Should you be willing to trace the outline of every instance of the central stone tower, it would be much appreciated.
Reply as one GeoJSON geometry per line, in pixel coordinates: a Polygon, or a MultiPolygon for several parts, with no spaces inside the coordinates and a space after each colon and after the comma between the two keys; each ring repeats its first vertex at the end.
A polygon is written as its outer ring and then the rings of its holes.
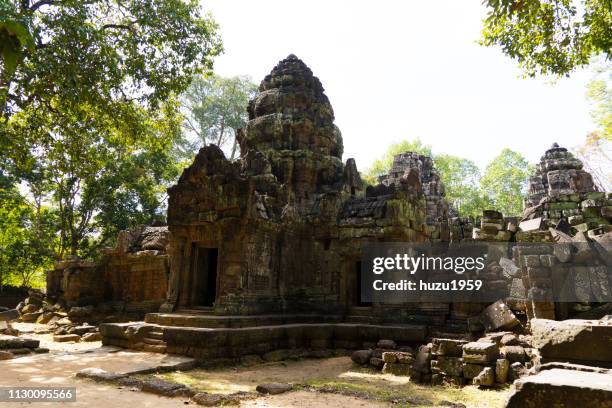
{"type": "Polygon", "coordinates": [[[345,183],[341,158],[343,149],[340,131],[334,124],[333,110],[319,80],[305,64],[293,54],[279,63],[261,83],[258,94],[248,105],[249,121],[243,130],[238,132],[238,139],[244,159],[243,168],[245,173],[254,176],[269,176],[260,180],[274,180],[274,188],[259,186],[255,189],[277,200],[267,198],[266,207],[275,215],[280,209],[280,215],[285,219],[297,216],[311,218],[319,213],[321,200],[337,200],[345,183]]]}
{"type": "Polygon", "coordinates": [[[169,189],[168,225],[171,235],[169,250],[171,269],[167,300],[161,311],[199,307],[211,308],[215,314],[310,313],[334,314],[338,319],[360,305],[359,268],[363,244],[374,241],[420,241],[427,238],[425,220],[426,202],[420,182],[415,184],[402,175],[397,186],[379,186],[362,195],[363,185],[353,158],[342,163],[343,146],[340,131],[334,124],[334,113],[320,81],[304,63],[292,54],[277,64],[261,83],[258,93],[248,105],[249,122],[236,133],[242,156],[236,161],[228,161],[217,146],[210,145],[201,149],[191,166],[184,171],[178,183],[169,189]]]}

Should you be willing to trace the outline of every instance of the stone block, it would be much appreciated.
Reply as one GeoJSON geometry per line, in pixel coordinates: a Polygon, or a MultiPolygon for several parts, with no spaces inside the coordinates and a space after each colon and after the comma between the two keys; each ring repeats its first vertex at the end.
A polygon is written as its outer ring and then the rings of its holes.
{"type": "Polygon", "coordinates": [[[434,338],[432,341],[432,353],[435,355],[453,357],[462,357],[462,346],[468,342],[463,340],[448,339],[438,338],[434,338]]]}
{"type": "Polygon", "coordinates": [[[13,359],[14,357],[14,356],[11,352],[2,350],[0,350],[0,361],[2,360],[6,360],[13,359]]]}
{"type": "Polygon", "coordinates": [[[0,314],[0,321],[7,322],[14,321],[12,320],[17,320],[20,316],[19,311],[16,309],[11,309],[9,310],[1,311],[0,314]]]}
{"type": "Polygon", "coordinates": [[[351,356],[352,361],[358,364],[363,365],[368,364],[370,360],[372,357],[372,350],[360,350],[353,352],[351,356]]]}
{"type": "Polygon", "coordinates": [[[532,331],[532,345],[540,351],[544,361],[592,362],[608,364],[612,362],[612,325],[603,321],[583,320],[572,320],[558,321],[542,319],[532,319],[530,323],[532,331]]]}
{"type": "Polygon", "coordinates": [[[515,382],[515,390],[510,396],[506,404],[506,408],[526,408],[559,407],[602,408],[612,408],[612,382],[609,374],[569,370],[557,368],[543,371],[535,375],[524,378],[515,382]]]}
{"type": "Polygon", "coordinates": [[[39,347],[40,341],[35,339],[31,339],[24,337],[20,337],[8,335],[4,335],[0,334],[0,349],[5,349],[28,348],[33,349],[39,347]]]}
{"type": "Polygon", "coordinates": [[[102,337],[100,333],[98,332],[94,332],[92,333],[88,333],[84,334],[81,338],[82,341],[86,342],[90,342],[101,341],[102,339],[102,337]]]}
{"type": "Polygon", "coordinates": [[[432,360],[432,372],[437,373],[441,373],[447,376],[462,376],[462,366],[463,362],[460,357],[456,357],[438,356],[437,360],[432,360]]]}
{"type": "Polygon", "coordinates": [[[464,377],[468,379],[472,379],[478,376],[480,373],[485,367],[484,365],[468,363],[463,363],[462,369],[463,375],[464,377]]]}
{"type": "Polygon", "coordinates": [[[473,378],[473,384],[483,387],[490,387],[494,385],[495,381],[495,376],[494,369],[490,367],[485,367],[477,376],[473,378]]]}
{"type": "Polygon", "coordinates": [[[53,341],[56,342],[77,342],[80,340],[80,336],[75,334],[67,334],[65,335],[57,335],[53,336],[53,341]]]}
{"type": "Polygon", "coordinates": [[[540,260],[540,256],[538,255],[527,255],[525,256],[524,257],[524,265],[529,268],[539,267],[541,265],[540,260]]]}
{"type": "Polygon", "coordinates": [[[500,384],[507,383],[510,366],[510,361],[506,359],[497,359],[495,369],[495,381],[500,384]]]}
{"type": "Polygon", "coordinates": [[[255,390],[260,393],[265,394],[275,395],[287,392],[292,390],[293,386],[291,384],[283,383],[267,383],[263,384],[258,384],[255,390]]]}
{"type": "Polygon", "coordinates": [[[391,374],[399,376],[408,376],[411,366],[407,364],[393,363],[385,363],[383,367],[382,372],[385,374],[391,374]]]}
{"type": "Polygon", "coordinates": [[[534,218],[534,219],[523,221],[519,224],[519,230],[525,232],[533,231],[535,230],[539,230],[542,225],[542,218],[534,218]]]}
{"type": "Polygon", "coordinates": [[[382,353],[382,360],[386,363],[393,363],[397,362],[397,356],[395,352],[386,352],[382,353]]]}
{"type": "Polygon", "coordinates": [[[487,364],[497,358],[499,353],[499,348],[495,343],[478,341],[479,342],[470,342],[463,346],[463,356],[464,362],[470,363],[481,364],[487,364]]]}
{"type": "Polygon", "coordinates": [[[191,399],[199,405],[204,406],[209,406],[213,407],[220,406],[224,401],[223,395],[217,394],[210,394],[205,392],[201,392],[194,395],[191,399]]]}
{"type": "Polygon", "coordinates": [[[384,360],[380,358],[372,357],[370,360],[369,364],[374,367],[380,369],[384,366],[385,362],[384,360]]]}
{"type": "Polygon", "coordinates": [[[377,344],[377,348],[384,349],[396,349],[397,347],[397,345],[395,341],[386,339],[381,339],[383,340],[379,340],[377,344]]]}
{"type": "Polygon", "coordinates": [[[503,330],[512,328],[520,324],[520,322],[513,313],[503,301],[500,300],[485,308],[481,314],[481,318],[486,330],[488,331],[503,330]]]}
{"type": "Polygon", "coordinates": [[[517,335],[513,333],[503,335],[500,341],[500,344],[506,346],[519,345],[520,341],[517,335]]]}

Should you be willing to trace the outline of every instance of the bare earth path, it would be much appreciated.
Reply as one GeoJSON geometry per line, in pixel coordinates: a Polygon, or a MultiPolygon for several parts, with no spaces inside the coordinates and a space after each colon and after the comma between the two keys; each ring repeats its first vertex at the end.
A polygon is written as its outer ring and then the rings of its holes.
{"type": "MultiPolygon", "coordinates": [[[[123,387],[76,378],[75,374],[83,368],[92,367],[100,368],[110,372],[131,372],[158,366],[163,363],[173,362],[175,358],[156,353],[134,352],[126,351],[111,347],[102,347],[100,342],[84,343],[54,343],[50,334],[37,334],[32,332],[43,327],[29,324],[14,324],[16,328],[30,333],[23,335],[41,340],[41,347],[50,348],[50,354],[33,355],[0,362],[0,387],[14,386],[27,387],[46,386],[77,387],[77,401],[73,403],[63,403],[40,402],[35,404],[36,407],[69,407],[80,408],[147,407],[164,408],[169,407],[198,406],[186,398],[168,398],[144,392],[133,391],[128,387],[123,387]]],[[[241,406],[250,407],[319,407],[323,408],[368,407],[387,406],[348,396],[299,391],[281,395],[263,397],[242,402],[241,406]]],[[[1,407],[32,407],[31,403],[14,403],[0,402],[1,407]]],[[[220,375],[220,380],[227,380],[228,375],[220,375]]]]}
{"type": "MultiPolygon", "coordinates": [[[[60,406],[97,408],[126,407],[159,407],[159,408],[184,406],[185,399],[174,399],[162,397],[152,394],[131,391],[127,388],[121,388],[117,386],[92,382],[75,378],[76,372],[86,367],[97,367],[109,371],[122,372],[158,366],[167,357],[159,354],[119,351],[114,348],[101,347],[101,342],[85,343],[55,343],[51,341],[51,336],[47,334],[39,335],[26,335],[41,340],[41,347],[51,348],[50,354],[34,355],[0,362],[0,386],[16,386],[27,387],[44,386],[77,387],[77,402],[68,404],[54,403],[35,403],[36,407],[60,406]]],[[[27,403],[11,403],[1,402],[1,407],[14,407],[33,406],[27,403]]],[[[29,328],[25,326],[14,325],[20,329],[29,328]]]]}
{"type": "MultiPolygon", "coordinates": [[[[292,361],[260,364],[253,367],[230,367],[173,372],[155,376],[189,385],[196,389],[212,393],[229,394],[241,391],[254,391],[256,385],[267,382],[290,382],[296,384],[306,384],[311,387],[279,395],[242,400],[239,406],[247,408],[284,408],[297,407],[312,408],[391,407],[390,400],[401,406],[441,406],[440,401],[462,402],[469,408],[480,407],[499,408],[510,390],[484,391],[472,386],[462,388],[428,387],[410,383],[408,378],[382,374],[353,365],[348,357],[338,357],[328,359],[292,361]],[[358,393],[365,393],[379,397],[366,399],[358,393]],[[313,389],[328,390],[322,392],[313,389]]],[[[89,408],[138,407],[161,407],[197,406],[187,398],[170,398],[133,390],[127,387],[75,378],[75,374],[85,368],[99,368],[109,372],[127,373],[185,361],[185,357],[129,351],[111,347],[102,347],[100,342],[90,343],[53,343],[50,334],[31,333],[26,335],[41,340],[41,346],[51,349],[49,354],[33,355],[0,362],[0,387],[13,386],[31,387],[40,386],[77,387],[77,403],[36,403],[35,407],[85,407],[89,408]]],[[[33,406],[28,403],[9,403],[1,402],[0,407],[18,407],[33,406]]],[[[24,332],[43,328],[33,325],[14,325],[24,332]]]]}

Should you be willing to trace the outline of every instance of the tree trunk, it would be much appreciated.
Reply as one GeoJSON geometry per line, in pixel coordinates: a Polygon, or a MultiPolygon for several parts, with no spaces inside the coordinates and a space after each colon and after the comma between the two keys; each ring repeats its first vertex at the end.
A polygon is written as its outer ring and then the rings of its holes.
{"type": "Polygon", "coordinates": [[[237,144],[237,140],[238,139],[234,138],[233,146],[232,148],[230,160],[233,160],[235,156],[237,144]]]}

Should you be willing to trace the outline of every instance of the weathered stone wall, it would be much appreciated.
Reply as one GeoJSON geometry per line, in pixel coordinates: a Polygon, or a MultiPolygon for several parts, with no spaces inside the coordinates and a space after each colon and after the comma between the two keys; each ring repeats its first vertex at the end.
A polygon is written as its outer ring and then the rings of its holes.
{"type": "Polygon", "coordinates": [[[449,218],[449,205],[445,197],[446,195],[444,186],[431,158],[414,152],[404,152],[394,156],[392,167],[388,173],[379,177],[380,182],[387,187],[398,187],[408,184],[410,192],[416,195],[421,193],[424,197],[426,206],[426,223],[429,229],[428,234],[432,240],[450,241],[449,218]]]}
{"type": "Polygon", "coordinates": [[[249,122],[237,135],[243,157],[231,163],[215,145],[203,148],[175,186],[169,189],[168,221],[172,236],[170,253],[172,270],[167,302],[163,310],[196,306],[193,294],[195,252],[202,248],[218,250],[215,312],[221,314],[248,314],[282,312],[345,313],[348,308],[358,303],[355,283],[362,242],[373,239],[424,240],[426,201],[420,187],[416,192],[401,188],[361,196],[362,184],[354,160],[342,163],[342,137],[334,122],[333,111],[320,83],[305,64],[293,55],[278,64],[260,85],[260,92],[249,104],[249,122]]]}
{"type": "Polygon", "coordinates": [[[169,271],[168,260],[165,250],[168,238],[167,227],[139,227],[119,234],[116,247],[104,250],[101,260],[96,263],[72,257],[56,264],[54,270],[47,273],[47,293],[59,299],[68,306],[78,306],[108,304],[120,311],[145,313],[158,310],[166,296],[169,271]]]}

